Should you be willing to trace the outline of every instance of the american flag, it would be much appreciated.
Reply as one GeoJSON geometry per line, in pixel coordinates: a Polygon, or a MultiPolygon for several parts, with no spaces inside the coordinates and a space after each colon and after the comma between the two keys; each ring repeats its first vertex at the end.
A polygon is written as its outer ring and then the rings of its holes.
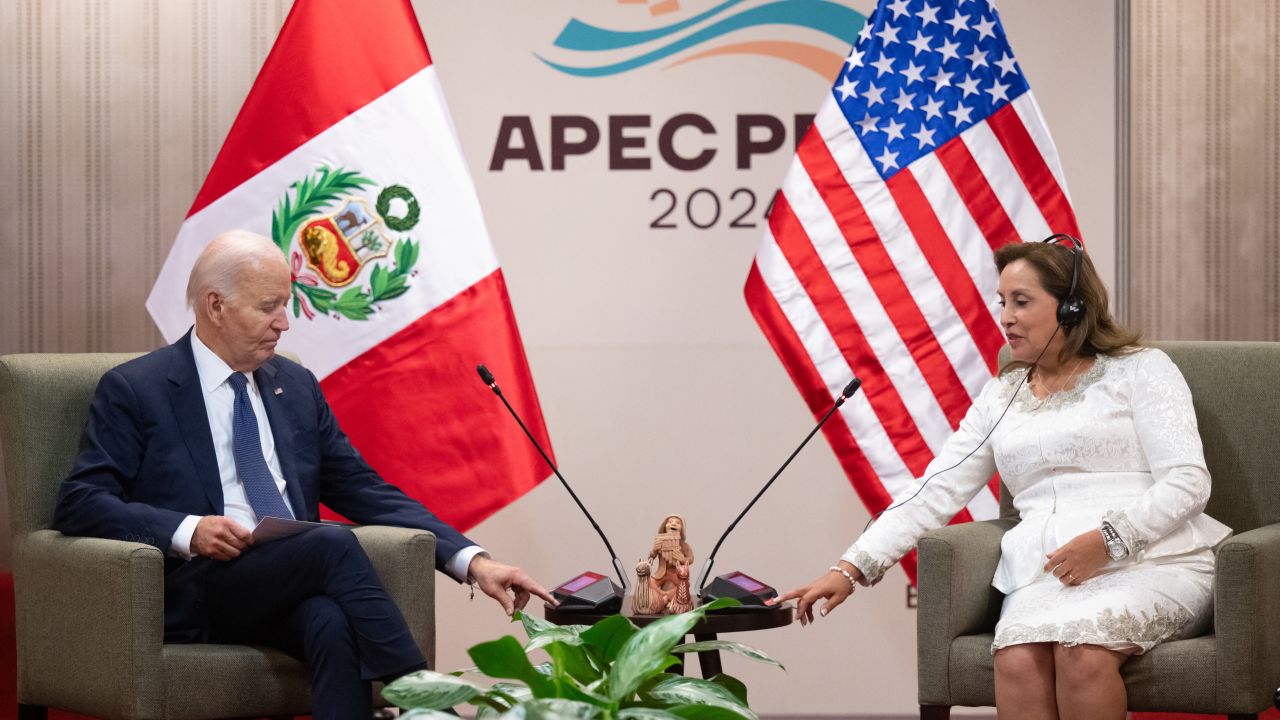
{"type": "MultiPolygon", "coordinates": [[[[995,370],[996,356],[1004,340],[999,327],[993,250],[1008,243],[1078,232],[1057,153],[1027,82],[1012,53],[995,9],[985,0],[898,0],[881,2],[863,28],[832,89],[802,141],[773,206],[766,233],[747,280],[745,294],[750,309],[815,416],[824,414],[853,374],[863,379],[862,392],[846,403],[823,429],[850,481],[871,513],[884,509],[919,477],[995,370]]],[[[998,516],[998,482],[996,478],[956,516],[955,522],[998,516]]],[[[915,554],[902,563],[914,582],[915,554]]]]}

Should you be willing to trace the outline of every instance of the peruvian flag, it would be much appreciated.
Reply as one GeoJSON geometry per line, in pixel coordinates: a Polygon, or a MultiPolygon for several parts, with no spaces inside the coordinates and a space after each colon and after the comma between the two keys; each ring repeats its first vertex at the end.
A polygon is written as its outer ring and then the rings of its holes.
{"type": "Polygon", "coordinates": [[[548,444],[547,434],[505,285],[426,44],[408,0],[353,4],[334,0],[299,0],[293,7],[185,221],[146,304],[164,336],[172,343],[190,328],[194,319],[184,300],[189,271],[205,244],[222,232],[240,227],[273,238],[294,272],[289,328],[280,344],[316,374],[338,420],[355,445],[378,472],[463,532],[537,485],[547,474],[546,466],[475,373],[476,364],[486,363],[503,383],[506,394],[541,443],[548,444]]]}

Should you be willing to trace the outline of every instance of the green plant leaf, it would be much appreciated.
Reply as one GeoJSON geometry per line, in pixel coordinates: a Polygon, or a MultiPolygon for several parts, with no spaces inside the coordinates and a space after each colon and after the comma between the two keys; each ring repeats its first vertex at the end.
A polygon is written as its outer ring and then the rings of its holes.
{"type": "Polygon", "coordinates": [[[780,663],[758,649],[737,642],[724,640],[713,640],[709,641],[702,641],[680,645],[672,649],[673,653],[690,653],[708,651],[725,651],[734,653],[758,662],[770,664],[786,670],[780,663]]]}
{"type": "Polygon", "coordinates": [[[599,656],[607,664],[612,664],[616,659],[620,650],[626,641],[638,631],[637,627],[625,617],[619,614],[607,617],[581,633],[581,637],[599,656]]]}
{"type": "Polygon", "coordinates": [[[439,710],[419,709],[412,709],[398,716],[403,720],[458,720],[458,716],[454,714],[445,712],[439,710]]]}
{"type": "Polygon", "coordinates": [[[533,635],[525,647],[526,653],[543,648],[553,643],[561,643],[565,645],[579,646],[584,643],[583,639],[576,633],[566,629],[559,629],[543,631],[533,635]]]}
{"type": "Polygon", "coordinates": [[[664,709],[647,707],[633,707],[620,710],[616,715],[617,720],[677,720],[679,716],[673,714],[664,709]]]}
{"type": "Polygon", "coordinates": [[[721,673],[709,678],[709,681],[726,688],[745,705],[749,705],[748,700],[748,693],[745,684],[737,678],[723,673],[721,673]]]}
{"type": "Polygon", "coordinates": [[[644,681],[670,665],[667,659],[672,649],[702,618],[708,610],[740,603],[728,598],[723,598],[708,605],[697,608],[691,611],[661,618],[640,629],[625,641],[616,658],[609,676],[607,695],[615,702],[628,699],[644,681]],[[721,604],[723,600],[730,600],[730,603],[721,604]]]}
{"type": "Polygon", "coordinates": [[[574,636],[578,644],[570,644],[559,642],[552,642],[546,646],[546,651],[551,658],[554,664],[575,681],[584,686],[601,679],[603,675],[603,669],[595,663],[582,645],[580,637],[574,636]]]}
{"type": "Polygon", "coordinates": [[[743,715],[728,708],[711,705],[688,704],[668,708],[671,712],[684,720],[743,720],[743,715]]]}
{"type": "Polygon", "coordinates": [[[533,699],[523,703],[498,717],[504,720],[589,720],[603,716],[604,709],[589,703],[557,698],[533,699]]]}
{"type": "Polygon", "coordinates": [[[442,710],[467,702],[484,692],[484,688],[470,681],[458,677],[429,670],[420,670],[403,676],[388,684],[383,690],[383,696],[390,702],[402,708],[411,709],[442,710]]]}
{"type": "Polygon", "coordinates": [[[490,688],[490,693],[499,696],[512,705],[533,698],[532,692],[528,686],[514,683],[496,682],[490,688]]]}
{"type": "Polygon", "coordinates": [[[493,678],[514,679],[527,684],[536,698],[555,697],[555,686],[550,679],[531,664],[526,655],[524,649],[514,637],[508,635],[497,640],[479,644],[469,649],[468,653],[480,671],[493,678]]]}
{"type": "Polygon", "coordinates": [[[742,605],[741,601],[734,598],[726,597],[722,597],[708,604],[702,606],[696,609],[704,612],[717,610],[729,607],[737,607],[742,605]]]}
{"type": "Polygon", "coordinates": [[[740,718],[755,720],[757,716],[746,706],[745,702],[724,686],[707,680],[680,676],[673,676],[659,682],[647,691],[645,699],[660,702],[668,706],[674,713],[683,715],[676,707],[690,705],[707,706],[733,712],[740,718]]]}

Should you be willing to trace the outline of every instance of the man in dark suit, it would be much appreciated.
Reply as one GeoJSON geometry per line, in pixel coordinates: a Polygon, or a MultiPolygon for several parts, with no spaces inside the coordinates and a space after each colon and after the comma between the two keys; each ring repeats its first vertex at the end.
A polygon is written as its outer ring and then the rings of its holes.
{"type": "Polygon", "coordinates": [[[53,526],[63,533],[148,543],[166,553],[165,634],[167,642],[267,643],[306,660],[311,668],[315,718],[369,717],[369,680],[393,678],[426,665],[404,621],[350,530],[330,525],[255,546],[250,528],[269,515],[317,522],[320,502],[355,522],[426,529],[437,535],[436,565],[457,580],[475,583],[509,613],[524,606],[531,594],[553,602],[549,593],[516,567],[501,563],[372,471],[339,428],[312,372],[275,354],[275,345],[288,326],[286,307],[291,288],[291,271],[275,244],[263,237],[236,230],[211,241],[194,265],[187,293],[196,317],[194,329],[177,342],[108,371],[98,385],[76,463],[61,487],[53,526]]]}

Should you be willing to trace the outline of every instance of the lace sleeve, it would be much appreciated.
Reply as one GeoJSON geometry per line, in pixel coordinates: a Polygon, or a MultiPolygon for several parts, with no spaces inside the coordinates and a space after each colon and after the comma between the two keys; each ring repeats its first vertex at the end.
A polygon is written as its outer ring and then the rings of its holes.
{"type": "Polygon", "coordinates": [[[878,582],[885,571],[915,546],[921,535],[946,523],[982,489],[995,471],[994,453],[990,442],[983,442],[999,414],[1000,407],[1021,376],[997,376],[988,382],[959,425],[923,474],[894,498],[888,509],[841,557],[858,568],[869,585],[878,582]]]}
{"type": "Polygon", "coordinates": [[[1131,406],[1134,425],[1155,483],[1142,496],[1128,506],[1108,513],[1107,517],[1131,551],[1138,552],[1203,511],[1210,493],[1211,481],[1205,463],[1190,392],[1182,375],[1167,355],[1157,349],[1141,351],[1131,381],[1131,406]]]}

